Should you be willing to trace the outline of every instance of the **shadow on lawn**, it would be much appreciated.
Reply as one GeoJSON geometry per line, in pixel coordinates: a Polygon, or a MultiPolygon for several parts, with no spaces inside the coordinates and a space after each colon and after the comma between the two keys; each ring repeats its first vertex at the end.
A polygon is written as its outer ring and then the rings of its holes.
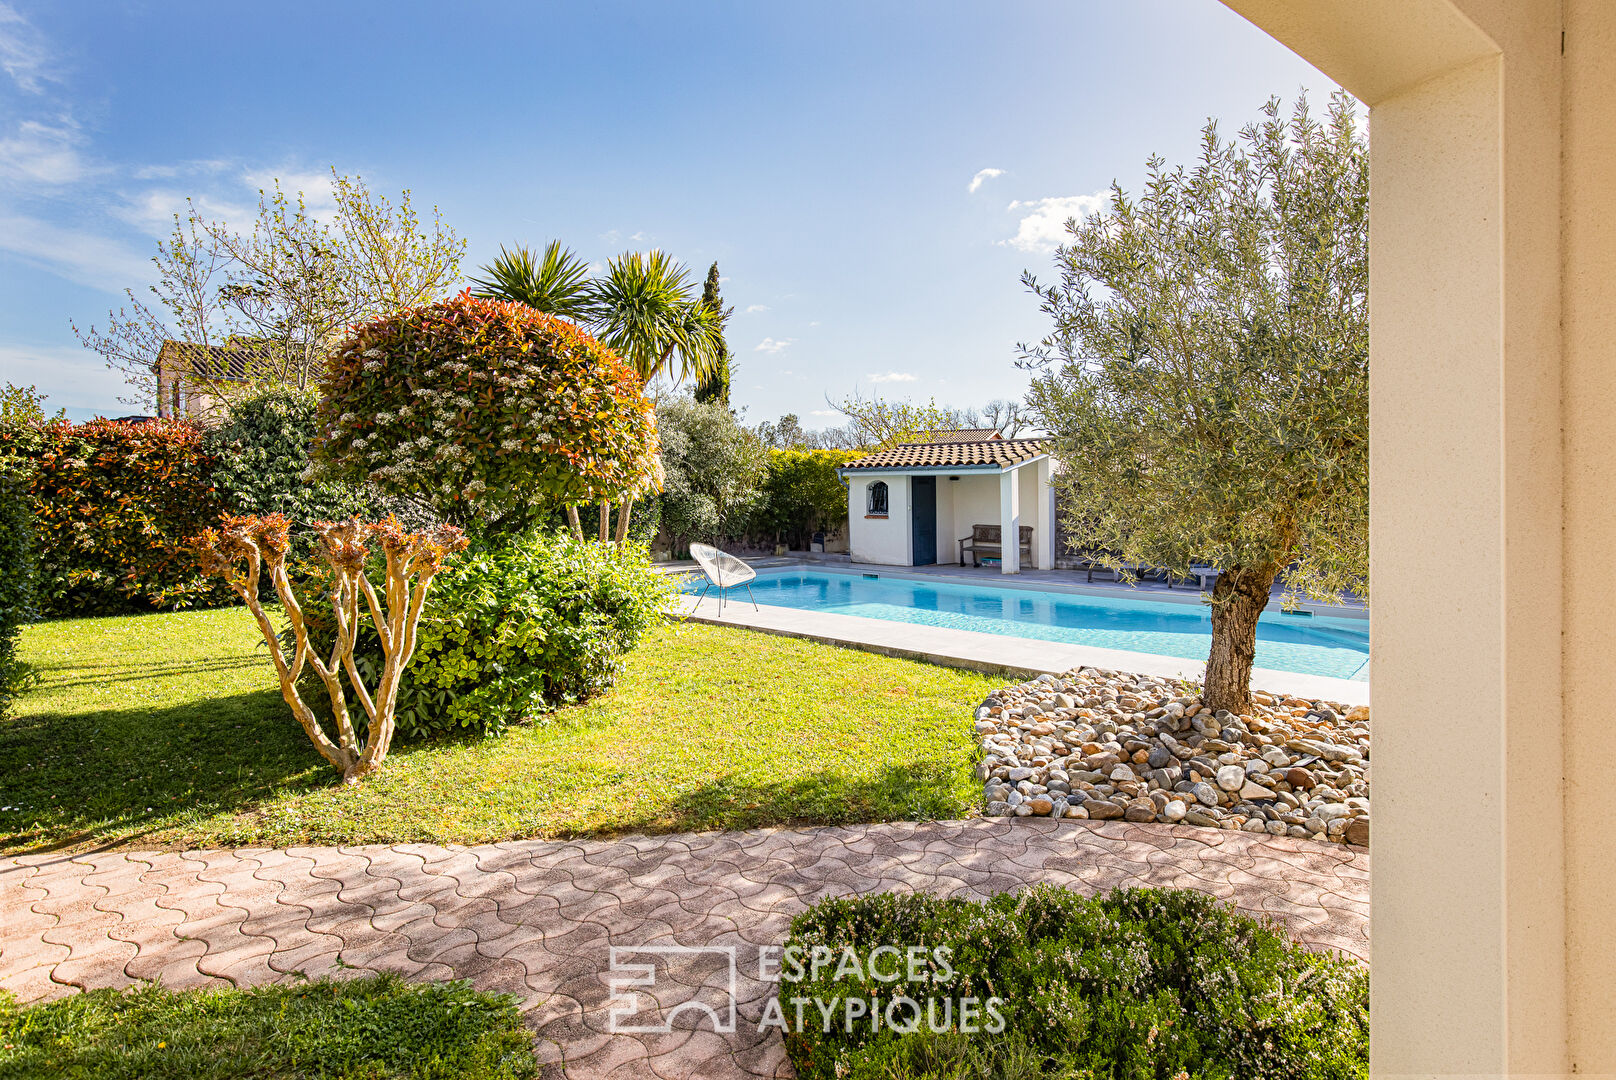
{"type": "Polygon", "coordinates": [[[155,707],[37,713],[0,723],[0,852],[130,840],[218,813],[240,811],[278,792],[330,786],[331,770],[313,749],[277,691],[267,689],[155,707]]]}
{"type": "Polygon", "coordinates": [[[764,827],[834,825],[887,821],[956,819],[971,815],[979,807],[980,789],[972,781],[969,767],[932,760],[918,760],[885,766],[875,775],[851,776],[830,768],[782,780],[761,781],[731,776],[715,778],[639,816],[626,812],[610,829],[594,830],[589,834],[604,838],[618,834],[750,829],[764,827]]]}

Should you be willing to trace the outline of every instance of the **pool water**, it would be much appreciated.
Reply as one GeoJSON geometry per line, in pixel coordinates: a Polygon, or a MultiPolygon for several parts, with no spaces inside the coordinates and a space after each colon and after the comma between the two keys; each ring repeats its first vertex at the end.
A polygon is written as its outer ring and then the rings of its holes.
{"type": "MultiPolygon", "coordinates": [[[[751,588],[760,604],[1200,660],[1205,660],[1210,642],[1210,619],[1206,606],[1121,597],[1095,596],[833,572],[761,569],[751,588]]],[[[1291,615],[1269,612],[1259,619],[1255,664],[1262,668],[1347,679],[1368,680],[1368,619],[1291,615]]],[[[745,589],[730,592],[728,602],[745,602],[745,589]]],[[[687,592],[700,592],[700,578],[685,582],[687,592]]]]}

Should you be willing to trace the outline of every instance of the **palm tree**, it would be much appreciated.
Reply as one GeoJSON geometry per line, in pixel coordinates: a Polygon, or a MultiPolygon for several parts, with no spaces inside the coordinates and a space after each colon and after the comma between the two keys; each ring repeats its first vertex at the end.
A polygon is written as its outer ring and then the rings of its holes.
{"type": "MultiPolygon", "coordinates": [[[[502,248],[501,257],[482,269],[488,277],[474,280],[478,295],[526,303],[545,313],[571,318],[587,326],[605,344],[622,355],[646,383],[665,373],[677,382],[687,377],[708,378],[724,361],[724,312],[706,301],[690,281],[687,268],[659,250],[623,254],[609,261],[603,277],[588,281],[586,266],[572,251],[551,240],[538,260],[523,246],[510,253],[502,248]]],[[[634,500],[628,497],[620,508],[615,539],[625,541],[634,500]]],[[[610,536],[610,502],[601,502],[600,540],[610,536]]],[[[581,536],[575,507],[568,507],[569,521],[581,536]]]]}
{"type": "Polygon", "coordinates": [[[587,265],[570,249],[562,248],[559,241],[550,241],[538,259],[523,245],[510,252],[502,246],[500,256],[482,269],[488,278],[471,278],[475,296],[519,302],[551,315],[577,320],[583,316],[589,288],[587,265]]]}
{"type": "MultiPolygon", "coordinates": [[[[723,313],[705,302],[690,280],[687,269],[658,249],[645,254],[628,252],[609,261],[605,274],[590,284],[586,317],[599,339],[624,356],[647,383],[659,374],[673,375],[673,363],[678,362],[677,382],[687,377],[706,378],[724,361],[723,313]]],[[[628,497],[620,507],[616,538],[619,543],[625,542],[635,499],[628,497]]],[[[602,502],[601,540],[608,536],[609,503],[602,502]]]]}

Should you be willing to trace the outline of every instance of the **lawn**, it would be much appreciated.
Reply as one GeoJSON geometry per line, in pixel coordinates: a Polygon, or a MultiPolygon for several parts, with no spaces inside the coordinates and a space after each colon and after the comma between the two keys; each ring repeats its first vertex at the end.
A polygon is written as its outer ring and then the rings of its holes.
{"type": "Polygon", "coordinates": [[[474,993],[466,982],[409,984],[393,975],[346,980],[176,993],[152,985],[121,993],[103,989],[21,1009],[0,992],[0,1076],[21,1078],[93,1077],[99,1080],[290,1080],[317,1076],[335,1080],[513,1080],[538,1076],[531,1035],[523,1025],[516,1001],[508,996],[474,993]]]}
{"type": "Polygon", "coordinates": [[[508,839],[962,817],[978,808],[981,789],[972,776],[971,708],[1004,679],[752,632],[690,623],[665,625],[633,654],[615,691],[494,739],[396,746],[381,774],[344,789],[289,715],[256,630],[244,609],[229,609],[47,622],[25,629],[21,653],[43,676],[0,729],[0,851],[111,846],[186,847],[429,841],[471,843],[508,839]]]}

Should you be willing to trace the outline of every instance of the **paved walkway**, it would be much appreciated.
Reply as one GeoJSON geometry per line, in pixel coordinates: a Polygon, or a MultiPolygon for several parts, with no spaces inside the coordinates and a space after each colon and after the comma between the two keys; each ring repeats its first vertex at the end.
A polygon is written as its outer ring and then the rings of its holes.
{"type": "Polygon", "coordinates": [[[552,1076],[575,1077],[739,1078],[790,1075],[779,1036],[756,1026],[773,985],[758,975],[758,947],[780,943],[792,916],[821,897],[885,890],[921,890],[979,898],[1041,880],[1096,893],[1118,885],[1190,886],[1231,900],[1250,912],[1274,916],[1310,945],[1344,951],[1367,961],[1369,855],[1340,845],[1181,826],[987,819],[974,821],[636,837],[607,842],[515,842],[473,847],[418,845],[28,856],[0,859],[0,986],[28,1001],[88,988],[159,978],[169,987],[245,985],[309,975],[391,970],[412,978],[470,978],[478,988],[521,994],[552,1076]],[[733,954],[738,1021],[728,1034],[691,1009],[678,1010],[667,1033],[611,1034],[611,1010],[639,1010],[620,1023],[656,1027],[683,1001],[706,1001],[723,1018],[733,954]],[[632,978],[627,970],[609,971],[614,946],[621,964],[652,964],[658,981],[638,998],[614,998],[610,980],[632,978]],[[657,950],[671,945],[718,947],[692,958],[657,950]]]}

